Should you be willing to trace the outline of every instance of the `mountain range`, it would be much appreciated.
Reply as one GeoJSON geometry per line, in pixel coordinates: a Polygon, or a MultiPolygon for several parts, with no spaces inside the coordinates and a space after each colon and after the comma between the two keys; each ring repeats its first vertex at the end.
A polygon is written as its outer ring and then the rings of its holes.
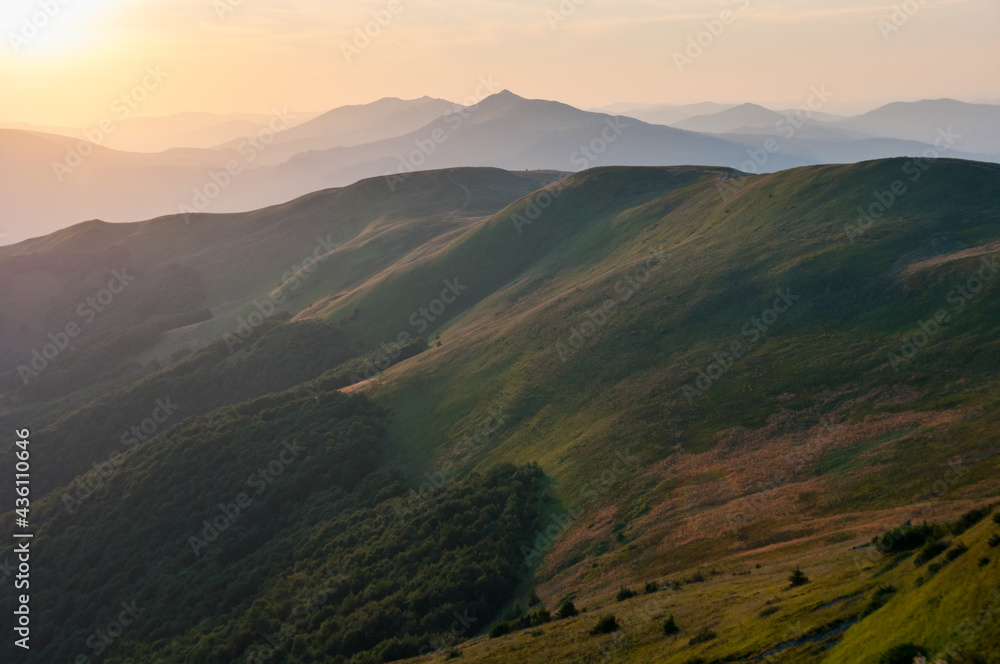
{"type": "Polygon", "coordinates": [[[323,188],[344,186],[368,177],[400,175],[415,170],[472,166],[573,171],[606,165],[721,165],[752,172],[771,172],[797,166],[824,163],[848,163],[885,157],[931,155],[996,161],[1000,148],[994,140],[999,107],[945,100],[892,104],[860,116],[840,119],[819,112],[773,111],[750,104],[732,107],[710,104],[670,107],[633,108],[625,103],[613,114],[581,110],[557,102],[525,99],[503,90],[468,108],[428,97],[414,100],[384,99],[367,105],[342,107],[311,118],[276,108],[273,116],[214,116],[187,114],[173,118],[135,118],[112,124],[115,131],[88,130],[83,139],[22,128],[0,129],[0,162],[3,235],[7,243],[50,232],[86,219],[122,222],[178,213],[247,211],[284,202],[323,188]],[[168,145],[181,146],[156,152],[131,152],[121,149],[158,149],[168,145]]]}

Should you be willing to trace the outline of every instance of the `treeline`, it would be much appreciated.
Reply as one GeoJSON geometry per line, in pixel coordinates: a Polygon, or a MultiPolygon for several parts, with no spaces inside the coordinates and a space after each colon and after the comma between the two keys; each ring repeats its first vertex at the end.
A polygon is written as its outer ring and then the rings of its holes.
{"type": "MultiPolygon", "coordinates": [[[[506,604],[523,568],[519,546],[538,526],[539,468],[506,466],[458,480],[425,497],[423,510],[405,512],[407,487],[399,474],[380,469],[384,411],[367,399],[303,386],[194,417],[169,431],[142,453],[128,453],[120,469],[70,515],[53,494],[33,508],[39,527],[34,540],[32,602],[37,609],[33,646],[43,661],[75,661],[78,655],[99,656],[106,662],[227,662],[265,656],[273,662],[378,662],[417,654],[472,636],[491,622],[495,610],[506,604]],[[123,603],[134,603],[144,613],[108,645],[93,636],[115,622],[123,603]]],[[[5,628],[10,630],[11,596],[0,599],[5,628]]],[[[0,551],[0,561],[12,555],[9,545],[0,551]]]]}
{"type": "Polygon", "coordinates": [[[427,498],[422,509],[402,519],[403,497],[396,495],[402,485],[387,475],[372,480],[376,496],[360,509],[346,511],[312,528],[292,550],[298,561],[296,574],[283,577],[238,618],[200,638],[191,635],[167,645],[162,656],[152,653],[152,662],[223,662],[246,657],[247,661],[361,663],[387,662],[446,649],[481,632],[494,618],[498,609],[508,603],[524,568],[519,546],[539,521],[537,502],[542,474],[537,466],[519,468],[506,465],[456,481],[427,498]]]}

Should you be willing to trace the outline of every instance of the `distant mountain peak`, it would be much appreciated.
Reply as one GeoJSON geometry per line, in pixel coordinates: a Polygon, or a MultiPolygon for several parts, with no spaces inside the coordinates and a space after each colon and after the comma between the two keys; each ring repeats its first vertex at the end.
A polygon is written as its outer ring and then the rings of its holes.
{"type": "Polygon", "coordinates": [[[506,89],[488,96],[479,101],[479,105],[493,106],[508,105],[528,101],[528,100],[506,89]]]}

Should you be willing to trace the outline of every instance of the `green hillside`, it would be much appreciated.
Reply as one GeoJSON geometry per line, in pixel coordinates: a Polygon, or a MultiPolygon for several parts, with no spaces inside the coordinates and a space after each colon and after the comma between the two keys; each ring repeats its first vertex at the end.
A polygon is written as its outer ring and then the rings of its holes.
{"type": "Polygon", "coordinates": [[[175,216],[131,224],[84,223],[46,237],[0,248],[0,306],[6,315],[0,321],[0,410],[49,402],[34,415],[51,419],[93,399],[94,391],[73,396],[75,392],[107,382],[121,386],[187,352],[235,334],[243,322],[260,311],[297,313],[321,296],[351,288],[491,214],[559,176],[552,172],[510,173],[496,169],[465,168],[415,174],[390,188],[387,178],[369,179],[345,188],[322,191],[279,206],[240,214],[175,216]],[[124,272],[125,284],[114,283],[116,293],[106,290],[114,274],[124,272]],[[68,400],[55,410],[51,402],[59,397],[68,400]]]}
{"type": "Polygon", "coordinates": [[[592,169],[555,182],[556,174],[471,169],[415,174],[390,194],[377,179],[256,213],[195,218],[187,231],[203,237],[172,240],[178,218],[155,220],[126,229],[84,225],[0,254],[0,272],[21,260],[70,265],[73,242],[85,242],[93,275],[125,251],[147,269],[190,275],[189,300],[141,315],[131,303],[108,329],[137,336],[133,346],[95,335],[27,390],[7,374],[5,424],[36,420],[38,492],[39,597],[47,658],[72,659],[121,602],[142,598],[158,616],[109,647],[104,661],[250,661],[271,636],[268,662],[380,662],[424,655],[420,661],[823,662],[894,662],[924,651],[956,663],[996,660],[1000,583],[993,504],[1000,493],[1000,319],[995,305],[1000,278],[1000,166],[966,161],[890,159],[858,164],[808,167],[755,177],[714,167],[592,169]],[[203,558],[187,539],[293,439],[310,442],[308,462],[294,463],[203,558]],[[184,408],[121,458],[119,467],[70,510],[66,504],[90,466],[119,447],[118,434],[144,418],[164,394],[184,408]],[[281,274],[302,246],[329,227],[340,244],[311,272],[281,274]],[[311,605],[308,592],[332,584],[327,598],[311,605]],[[256,310],[262,324],[237,332],[256,310]],[[191,315],[180,328],[161,321],[191,315]],[[664,632],[671,616],[680,632],[664,632]]]}
{"type": "Polygon", "coordinates": [[[625,195],[617,179],[633,169],[603,169],[586,173],[587,183],[619,203],[608,210],[577,192],[571,177],[559,198],[519,236],[514,221],[532,202],[532,196],[509,207],[482,228],[484,250],[474,268],[462,253],[477,242],[469,236],[417,267],[342,305],[362,311],[355,325],[364,330],[367,310],[393,322],[372,322],[369,331],[386,336],[418,302],[430,300],[433,280],[467,276],[469,288],[448,312],[438,348],[383,373],[369,392],[397,414],[388,439],[415,469],[449,460],[456,440],[492,408],[506,413],[506,433],[462,459],[469,468],[507,461],[538,462],[555,481],[554,488],[571,520],[552,513],[549,532],[529,544],[545,556],[535,578],[553,604],[574,593],[642,583],[646,575],[679,571],[761,547],[817,545],[830,535],[862,542],[874,529],[854,526],[832,534],[830,520],[883,520],[897,507],[924,498],[954,460],[971,467],[947,487],[949,502],[996,496],[998,321],[995,314],[999,170],[992,165],[937,161],[910,184],[906,159],[856,165],[808,168],[725,183],[723,197],[716,173],[678,190],[663,185],[661,196],[625,195]],[[857,235],[858,210],[901,178],[909,187],[885,216],[857,235]],[[485,294],[470,284],[495,274],[485,294]],[[616,452],[636,457],[632,467],[617,462],[616,452]],[[668,257],[647,264],[652,250],[668,257]],[[570,224],[578,232],[552,237],[570,224]],[[729,357],[738,341],[740,358],[729,357]]]}

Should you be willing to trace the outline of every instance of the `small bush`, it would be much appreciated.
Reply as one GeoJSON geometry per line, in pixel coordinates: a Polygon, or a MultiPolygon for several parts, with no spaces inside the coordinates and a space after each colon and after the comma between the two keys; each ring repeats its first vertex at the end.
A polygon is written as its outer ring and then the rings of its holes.
{"type": "Polygon", "coordinates": [[[557,612],[557,618],[562,619],[577,616],[579,612],[572,601],[566,601],[561,606],[557,612]]]}
{"type": "Polygon", "coordinates": [[[527,618],[529,626],[538,626],[552,621],[551,613],[543,607],[528,614],[527,618]]]}
{"type": "Polygon", "coordinates": [[[953,561],[968,551],[968,547],[961,543],[957,543],[950,549],[945,553],[945,557],[949,562],[953,561]]]}
{"type": "Polygon", "coordinates": [[[873,537],[872,541],[876,549],[883,554],[918,549],[927,542],[940,538],[945,533],[940,526],[931,526],[926,523],[917,527],[907,523],[885,533],[881,536],[873,537]]]}
{"type": "Polygon", "coordinates": [[[660,588],[658,582],[654,581],[645,583],[645,594],[652,594],[658,592],[660,588]]]}
{"type": "Polygon", "coordinates": [[[702,658],[698,657],[694,657],[689,659],[684,662],[684,664],[705,664],[705,660],[702,658]]]}
{"type": "Polygon", "coordinates": [[[1000,513],[998,513],[993,515],[993,520],[995,524],[1000,525],[1000,513]]]}
{"type": "Polygon", "coordinates": [[[988,545],[993,548],[1000,546],[1000,534],[994,534],[988,541],[988,545]]]}
{"type": "Polygon", "coordinates": [[[601,617],[590,633],[592,635],[599,635],[611,633],[619,629],[619,625],[616,618],[613,614],[608,614],[601,617]]]}
{"type": "Polygon", "coordinates": [[[489,639],[498,638],[510,634],[513,630],[511,624],[507,622],[501,622],[494,626],[489,635],[489,639]]]}
{"type": "Polygon", "coordinates": [[[677,634],[680,630],[675,621],[674,616],[671,615],[663,624],[662,630],[665,635],[670,636],[677,634]]]}
{"type": "Polygon", "coordinates": [[[638,595],[637,592],[622,586],[619,590],[616,597],[617,601],[620,602],[627,600],[638,595]]]}
{"type": "Polygon", "coordinates": [[[798,568],[796,568],[788,578],[791,587],[798,587],[806,584],[810,582],[810,580],[805,573],[798,568]]]}
{"type": "Polygon", "coordinates": [[[954,535],[958,535],[964,532],[979,522],[989,514],[989,508],[973,509],[964,514],[955,522],[950,525],[949,529],[954,535]]]}
{"type": "Polygon", "coordinates": [[[986,556],[983,556],[978,559],[977,563],[979,567],[983,567],[987,565],[991,562],[990,558],[986,556]]]}
{"type": "Polygon", "coordinates": [[[695,645],[713,640],[717,637],[715,632],[707,628],[704,629],[689,640],[689,645],[695,645]]]}
{"type": "Polygon", "coordinates": [[[898,591],[894,586],[890,585],[876,589],[869,603],[862,613],[862,617],[866,617],[886,604],[888,599],[898,591]]]}
{"type": "Polygon", "coordinates": [[[949,544],[948,542],[937,540],[939,541],[928,542],[921,550],[914,560],[914,564],[917,568],[938,556],[948,548],[949,544]]]}
{"type": "Polygon", "coordinates": [[[913,664],[914,659],[923,656],[925,657],[930,654],[925,648],[912,644],[902,644],[894,647],[883,654],[879,660],[880,664],[913,664]]]}
{"type": "Polygon", "coordinates": [[[445,660],[452,660],[458,658],[462,656],[462,652],[460,650],[453,648],[446,654],[445,660]]]}
{"type": "Polygon", "coordinates": [[[779,606],[771,606],[765,608],[760,611],[759,616],[763,618],[771,615],[779,611],[779,606]]]}
{"type": "Polygon", "coordinates": [[[686,583],[690,584],[704,582],[705,578],[699,569],[692,576],[685,580],[686,583]]]}

